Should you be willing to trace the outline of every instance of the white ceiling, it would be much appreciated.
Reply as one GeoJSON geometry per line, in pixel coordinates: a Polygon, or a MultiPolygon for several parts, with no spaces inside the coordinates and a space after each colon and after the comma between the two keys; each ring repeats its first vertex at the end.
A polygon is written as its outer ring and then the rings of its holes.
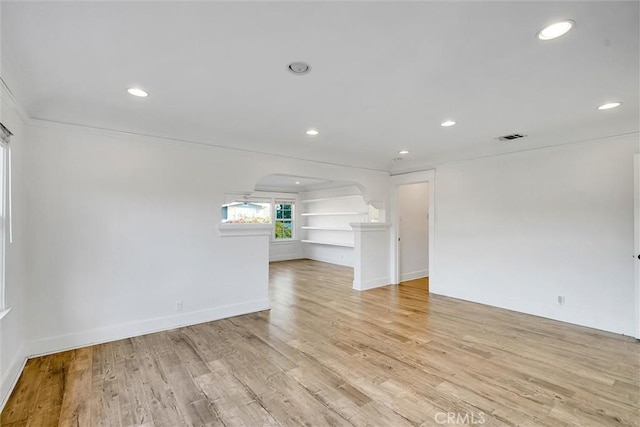
{"type": "Polygon", "coordinates": [[[254,189],[258,191],[297,193],[325,189],[329,189],[345,187],[357,187],[357,183],[346,181],[330,180],[301,176],[278,174],[273,174],[264,177],[258,181],[254,189]]]}
{"type": "Polygon", "coordinates": [[[288,175],[278,174],[273,174],[262,178],[255,186],[256,191],[263,191],[286,192],[296,193],[306,191],[319,185],[327,185],[331,183],[331,181],[321,179],[288,175]]]}
{"type": "Polygon", "coordinates": [[[180,139],[299,158],[392,171],[408,170],[449,161],[639,132],[639,2],[203,2],[2,2],[2,76],[28,113],[35,118],[180,139]],[[545,25],[563,17],[575,20],[576,28],[560,39],[542,42],[534,36],[545,25]],[[293,61],[307,61],[313,70],[305,76],[291,75],[286,66],[293,61]],[[151,93],[145,100],[132,97],[124,91],[131,86],[140,86],[151,93]],[[509,133],[525,133],[528,138],[515,142],[498,142],[494,138],[509,133]],[[622,108],[600,112],[595,107],[609,100],[622,100],[622,108]],[[393,162],[399,149],[412,150],[402,161],[393,162]],[[448,129],[440,126],[441,121],[451,118],[459,124],[448,129]],[[318,137],[307,137],[304,132],[311,126],[320,130],[318,137]]]}

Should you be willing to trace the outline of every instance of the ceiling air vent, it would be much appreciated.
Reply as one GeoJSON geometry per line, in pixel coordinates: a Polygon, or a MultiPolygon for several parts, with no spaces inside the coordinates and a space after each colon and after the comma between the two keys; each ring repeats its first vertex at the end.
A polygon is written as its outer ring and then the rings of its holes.
{"type": "Polygon", "coordinates": [[[517,139],[523,138],[527,136],[528,135],[520,134],[511,134],[509,135],[501,136],[497,138],[496,139],[500,141],[511,141],[517,139]]]}

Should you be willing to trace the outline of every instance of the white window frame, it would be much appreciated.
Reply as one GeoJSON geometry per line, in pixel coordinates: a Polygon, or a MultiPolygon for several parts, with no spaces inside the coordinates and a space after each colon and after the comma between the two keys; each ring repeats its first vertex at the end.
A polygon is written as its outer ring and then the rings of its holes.
{"type": "Polygon", "coordinates": [[[296,199],[290,199],[274,198],[272,205],[273,206],[272,213],[272,222],[274,226],[274,231],[272,237],[272,242],[288,242],[296,239],[296,226],[297,222],[296,217],[296,199]],[[291,221],[292,227],[292,234],[290,238],[276,238],[275,229],[276,231],[276,225],[278,221],[281,222],[287,221],[291,221]],[[276,206],[279,204],[286,204],[292,206],[291,219],[285,219],[283,218],[279,220],[277,217],[277,210],[276,206]]]}

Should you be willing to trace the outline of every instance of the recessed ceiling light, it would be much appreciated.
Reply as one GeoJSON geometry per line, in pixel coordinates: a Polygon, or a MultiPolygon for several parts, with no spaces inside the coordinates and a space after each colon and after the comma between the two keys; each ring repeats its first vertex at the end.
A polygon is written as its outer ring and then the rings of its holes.
{"type": "Polygon", "coordinates": [[[139,88],[131,87],[133,88],[128,88],[127,91],[130,94],[137,97],[147,97],[148,95],[149,94],[145,91],[139,88]]]}
{"type": "Polygon", "coordinates": [[[606,103],[598,107],[599,110],[606,110],[615,108],[621,105],[621,102],[609,102],[611,103],[606,103]]]}
{"type": "Polygon", "coordinates": [[[303,75],[309,73],[311,69],[309,65],[305,63],[301,62],[294,62],[288,65],[288,67],[289,71],[297,75],[303,75]]]}
{"type": "Polygon", "coordinates": [[[299,181],[295,181],[296,186],[297,185],[300,185],[302,183],[299,181]]]}
{"type": "Polygon", "coordinates": [[[310,136],[315,136],[319,134],[320,133],[316,130],[314,129],[310,129],[306,131],[306,134],[310,136]]]}
{"type": "Polygon", "coordinates": [[[452,126],[456,124],[456,122],[451,120],[448,120],[441,123],[442,128],[443,127],[448,127],[452,126]]]}
{"type": "Polygon", "coordinates": [[[544,28],[537,33],[537,37],[541,40],[551,40],[560,37],[570,31],[575,24],[575,22],[571,20],[564,20],[550,25],[544,28]]]}
{"type": "Polygon", "coordinates": [[[401,150],[397,152],[399,153],[397,154],[405,155],[410,153],[410,151],[408,150],[401,150]]]}

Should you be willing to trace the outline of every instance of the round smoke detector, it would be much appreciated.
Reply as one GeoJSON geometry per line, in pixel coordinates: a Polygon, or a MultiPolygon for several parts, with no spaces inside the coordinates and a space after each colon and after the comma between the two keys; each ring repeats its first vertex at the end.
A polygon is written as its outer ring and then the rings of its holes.
{"type": "Polygon", "coordinates": [[[288,65],[288,67],[289,71],[297,75],[303,75],[309,73],[311,69],[309,65],[305,63],[301,62],[294,62],[288,65]]]}

